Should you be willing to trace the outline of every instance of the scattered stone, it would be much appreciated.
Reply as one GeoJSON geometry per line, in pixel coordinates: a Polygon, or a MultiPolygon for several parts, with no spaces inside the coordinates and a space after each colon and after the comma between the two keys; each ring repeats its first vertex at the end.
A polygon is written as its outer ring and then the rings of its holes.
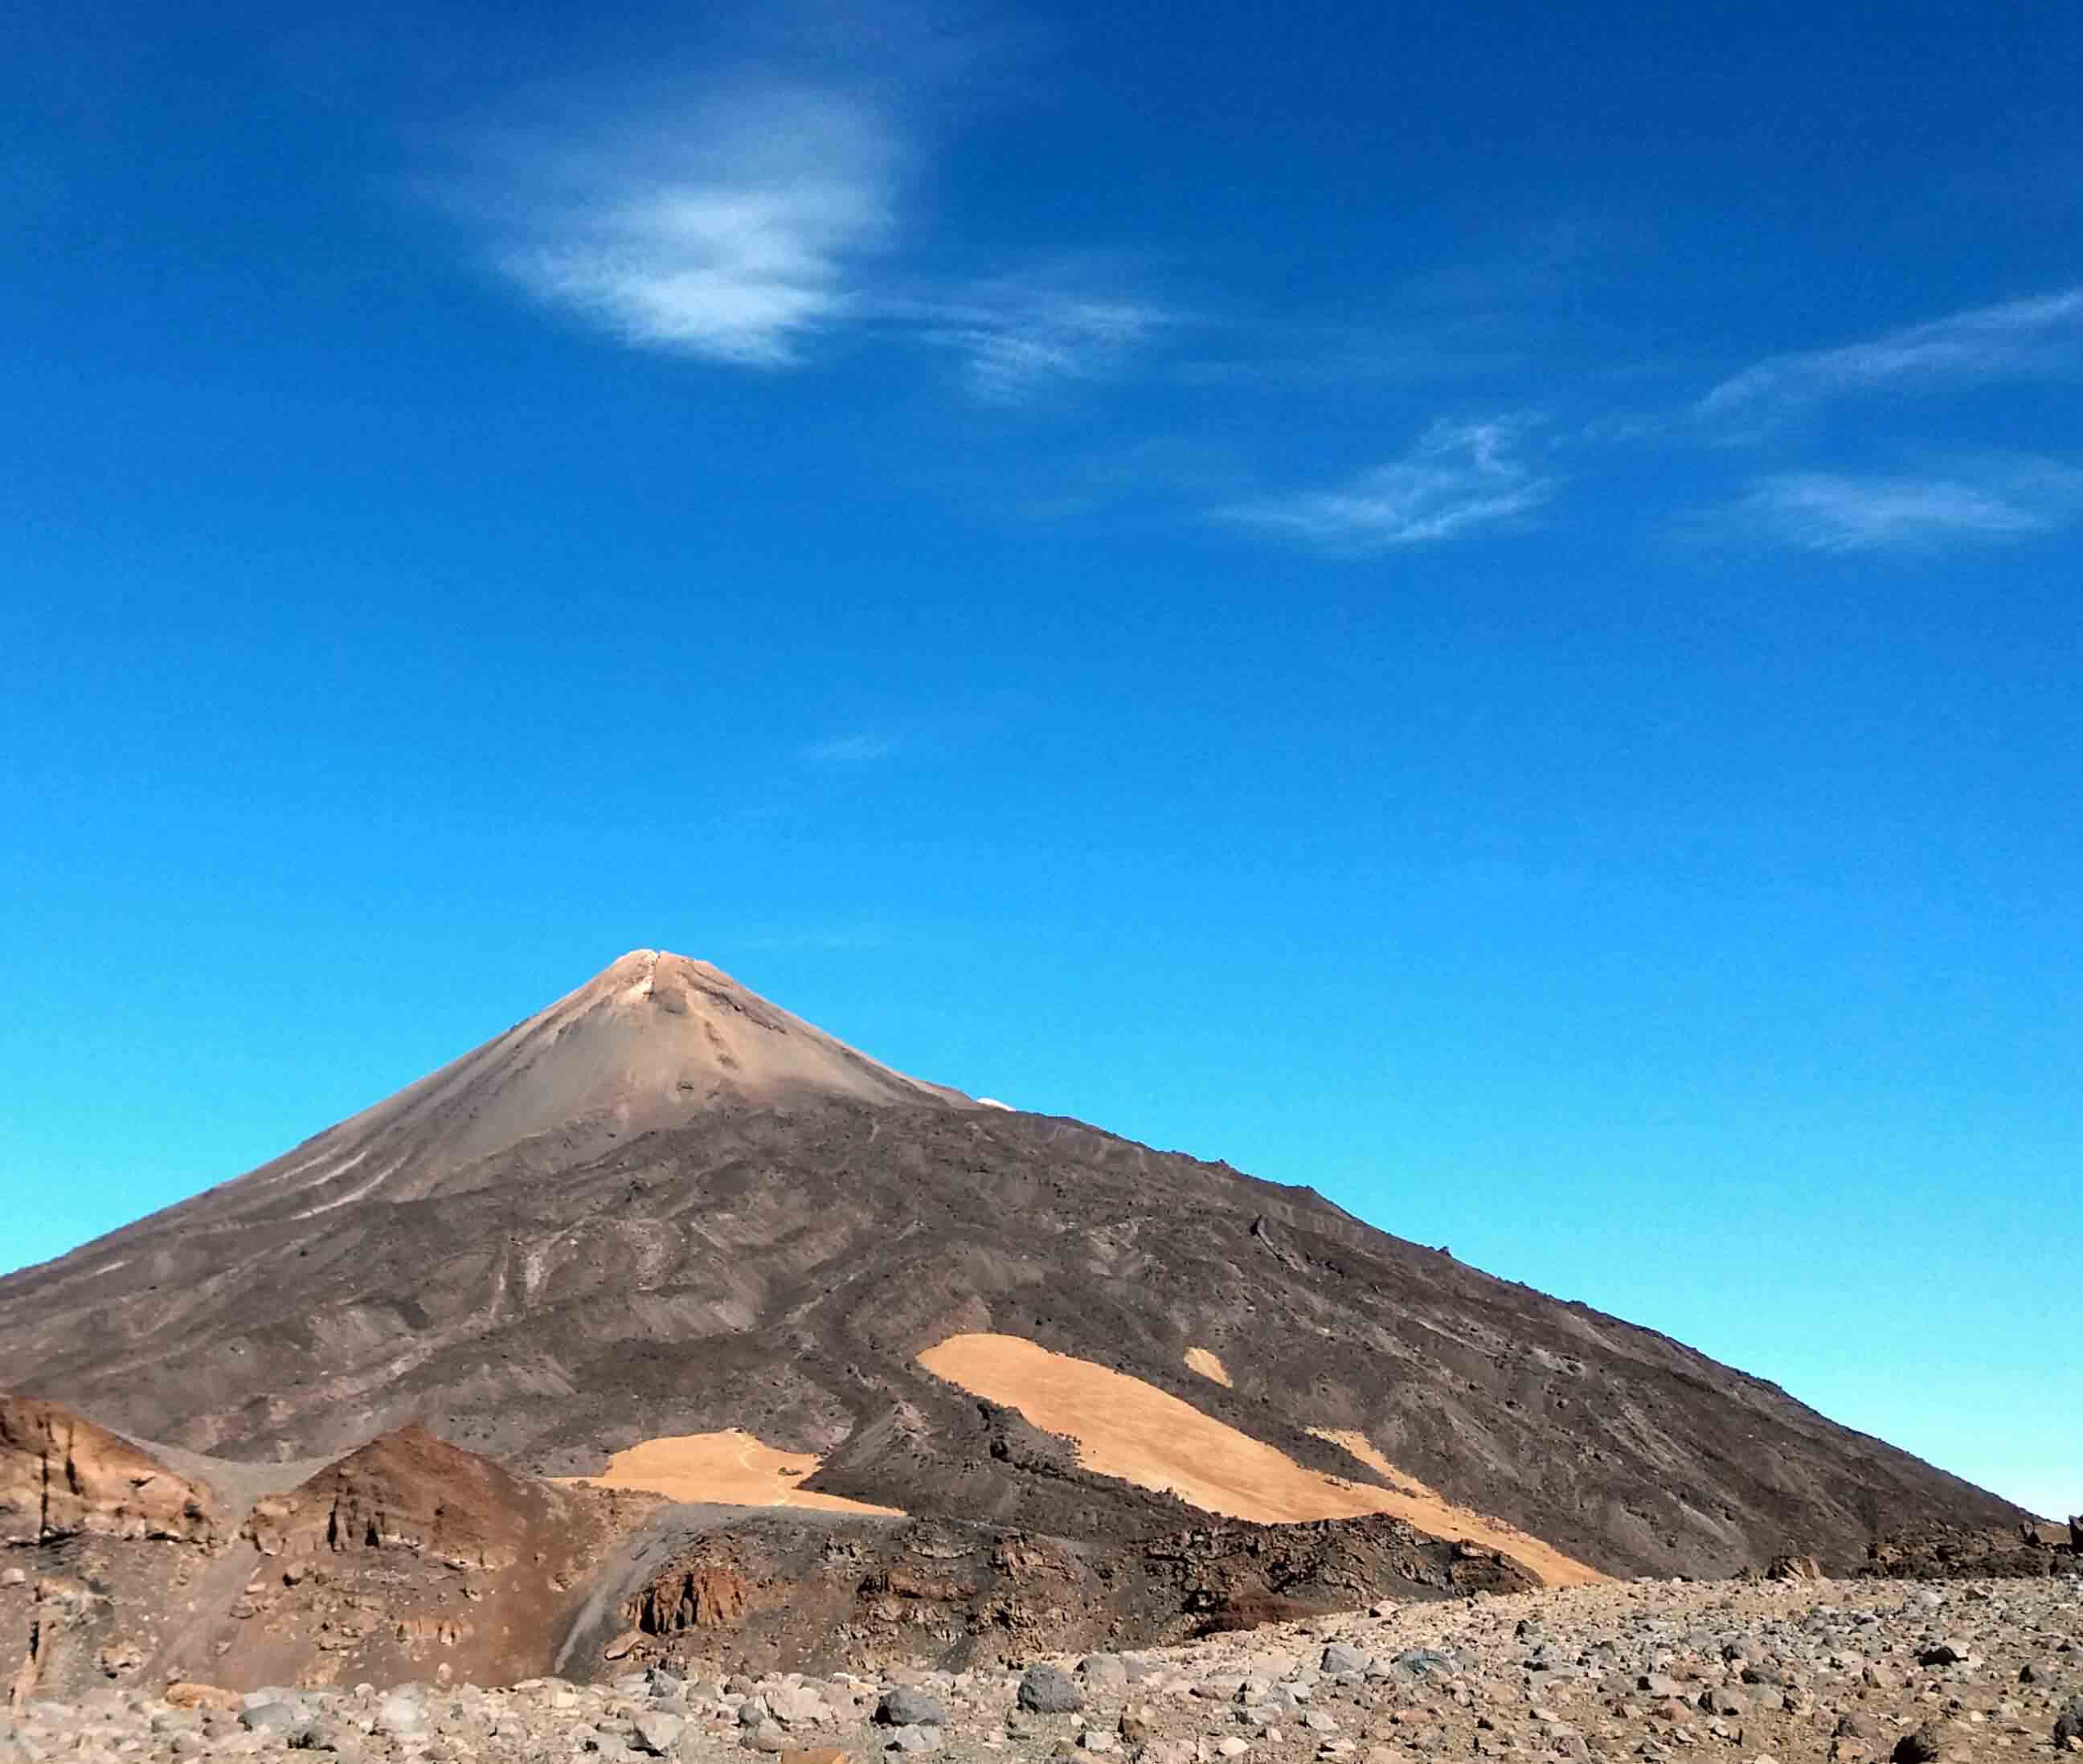
{"type": "Polygon", "coordinates": [[[239,1716],[240,1725],[249,1731],[274,1737],[286,1741],[307,1725],[307,1717],[294,1703],[281,1700],[267,1700],[244,1707],[239,1716]]]}
{"type": "Polygon", "coordinates": [[[239,1694],[215,1686],[191,1682],[178,1681],[168,1685],[163,1694],[164,1702],[175,1709],[210,1709],[235,1714],[243,1707],[239,1694]]]}
{"type": "Polygon", "coordinates": [[[635,1749],[650,1756],[670,1757],[687,1724],[684,1717],[668,1712],[655,1711],[639,1715],[632,1724],[632,1743],[635,1749]]]}
{"type": "Polygon", "coordinates": [[[1063,1714],[1076,1712],[1084,1707],[1084,1697],[1074,1680],[1058,1667],[1039,1665],[1029,1668],[1021,1679],[1017,1694],[1018,1707],[1036,1714],[1063,1714]]]}
{"type": "Polygon", "coordinates": [[[805,1745],[812,1724],[877,1722],[878,1745],[896,1757],[940,1750],[973,1764],[1230,1764],[1248,1755],[1283,1764],[1437,1764],[1463,1756],[1491,1764],[1771,1763],[1945,1764],[2034,1754],[2083,1760],[2083,1581],[2051,1574],[2032,1584],[1952,1581],[1941,1634],[1917,1584],[1857,1582],[1613,1583],[1496,1601],[1446,1601],[1206,1637],[1139,1655],[1039,1660],[1017,1675],[980,1663],[959,1673],[892,1667],[881,1683],[848,1673],[730,1675],[672,1651],[603,1685],[536,1678],[505,1691],[450,1684],[435,1656],[432,1684],[231,1692],[197,1680],[100,1688],[76,1704],[23,1695],[0,1723],[0,1764],[260,1764],[300,1749],[338,1764],[716,1764],[730,1743],[784,1764],[854,1764],[872,1749],[805,1745]]]}
{"type": "Polygon", "coordinates": [[[1077,1670],[1079,1676],[1088,1688],[1100,1691],[1124,1689],[1129,1682],[1129,1670],[1126,1664],[1119,1655],[1102,1653],[1088,1656],[1080,1662],[1077,1670]]]}
{"type": "Polygon", "coordinates": [[[893,1727],[943,1727],[948,1720],[947,1711],[941,1703],[915,1686],[899,1685],[883,1693],[873,1719],[880,1724],[893,1727]]]}
{"type": "Polygon", "coordinates": [[[776,1720],[788,1726],[810,1724],[823,1718],[828,1711],[822,1698],[813,1686],[806,1684],[792,1686],[784,1685],[766,1692],[764,1698],[769,1713],[776,1720]]]}

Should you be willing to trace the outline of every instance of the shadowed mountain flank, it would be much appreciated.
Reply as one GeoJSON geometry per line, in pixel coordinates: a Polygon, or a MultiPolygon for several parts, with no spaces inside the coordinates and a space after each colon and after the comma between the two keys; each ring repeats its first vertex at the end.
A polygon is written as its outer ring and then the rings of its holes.
{"type": "Polygon", "coordinates": [[[990,1107],[889,1070],[767,1003],[706,964],[643,951],[447,1068],[244,1177],[0,1284],[0,1384],[70,1402],[133,1436],[238,1459],[329,1457],[416,1421],[520,1473],[592,1477],[644,1441],[678,1443],[674,1499],[703,1492],[689,1440],[737,1431],[810,1474],[788,1485],[936,1521],[1139,1545],[1206,1518],[1205,1510],[1080,1455],[1085,1417],[936,1376],[919,1359],[956,1337],[1002,1337],[1126,1376],[1288,1466],[1359,1491],[1337,1506],[1358,1513],[1409,1500],[1485,1518],[1601,1573],[1723,1573],[1794,1551],[1849,1567],[1876,1535],[1923,1522],[2016,1527],[2018,1509],[1663,1336],[1494,1277],[1365,1225],[1315,1194],[1134,1144],[1075,1122],[990,1107]]]}

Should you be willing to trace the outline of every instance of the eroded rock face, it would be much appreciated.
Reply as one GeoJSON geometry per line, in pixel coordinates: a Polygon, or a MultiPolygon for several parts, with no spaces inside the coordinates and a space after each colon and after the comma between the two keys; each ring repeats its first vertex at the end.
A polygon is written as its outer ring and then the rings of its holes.
{"type": "Polygon", "coordinates": [[[278,1683],[326,1684],[387,1680],[496,1684],[546,1671],[597,1567],[656,1501],[654,1496],[559,1487],[513,1472],[412,1425],[381,1436],[285,1492],[260,1496],[240,1529],[219,1605],[202,1613],[157,1667],[237,1688],[278,1683]]]}
{"type": "Polygon", "coordinates": [[[86,1685],[133,1680],[164,1636],[177,1628],[186,1595],[230,1542],[230,1527],[218,1494],[204,1483],[179,1473],[148,1451],[59,1406],[36,1398],[0,1396],[0,1555],[9,1559],[0,1569],[0,1681],[11,1702],[75,1693],[86,1685]]]}
{"type": "Polygon", "coordinates": [[[242,1532],[263,1555],[289,1557],[366,1549],[397,1550],[440,1561],[458,1569],[500,1570],[513,1565],[519,1535],[539,1517],[549,1497],[540,1483],[513,1476],[488,1458],[457,1448],[420,1427],[410,1425],[375,1439],[286,1494],[258,1500],[242,1532]]]}
{"type": "Polygon", "coordinates": [[[213,1462],[181,1475],[148,1451],[54,1405],[15,1397],[0,1404],[0,1696],[19,1702],[174,1682],[230,1687],[420,1679],[495,1684],[546,1670],[596,1567],[656,1501],[647,1495],[560,1487],[518,1475],[414,1427],[384,1436],[282,1492],[255,1492],[262,1466],[213,1462]]]}
{"type": "Polygon", "coordinates": [[[118,1436],[55,1404],[31,1397],[0,1395],[0,1544],[37,1544],[81,1534],[198,1543],[216,1542],[223,1529],[221,1508],[209,1487],[178,1475],[155,1458],[118,1436]]]}

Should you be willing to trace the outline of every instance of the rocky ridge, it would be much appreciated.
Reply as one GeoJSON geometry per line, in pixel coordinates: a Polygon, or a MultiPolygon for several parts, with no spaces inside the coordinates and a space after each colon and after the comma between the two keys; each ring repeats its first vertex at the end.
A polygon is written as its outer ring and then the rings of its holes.
{"type": "Polygon", "coordinates": [[[173,1472],[151,1453],[44,1403],[0,1396],[0,1514],[20,1515],[40,1491],[43,1517],[33,1527],[13,1517],[0,1555],[0,1645],[21,1650],[5,1667],[19,1699],[71,1695],[92,1686],[201,1677],[244,1686],[285,1675],[311,1683],[437,1672],[454,1681],[496,1683],[548,1668],[601,1563],[657,1501],[652,1496],[558,1487],[519,1477],[413,1428],[383,1437],[287,1488],[272,1489],[230,1465],[226,1491],[173,1472]],[[70,1489],[61,1500],[42,1485],[70,1489]]]}

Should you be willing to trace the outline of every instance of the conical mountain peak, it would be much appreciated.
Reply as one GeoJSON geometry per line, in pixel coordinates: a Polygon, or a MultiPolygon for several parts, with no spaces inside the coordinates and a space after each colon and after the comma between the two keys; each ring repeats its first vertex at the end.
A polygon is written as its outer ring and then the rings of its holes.
{"type": "MultiPolygon", "coordinates": [[[[668,1476],[622,1487],[788,1498],[815,1466],[809,1495],[978,1525],[977,1536],[1079,1538],[1089,1580],[1143,1573],[1150,1538],[1189,1523],[1180,1504],[1261,1521],[1402,1519],[1548,1573],[1725,1574],[1789,1548],[1849,1567],[1898,1526],[2017,1527],[2030,1517],[1673,1342],[1378,1232],[1323,1199],[1046,1116],[994,1110],[897,1073],[761,998],[709,963],[644,948],[437,1072],[240,1179],[0,1284],[0,1373],[142,1440],[284,1461],[351,1449],[408,1421],[552,1474],[668,1476]],[[787,1487],[765,1481],[746,1454],[765,1452],[787,1487]]],[[[315,1485],[300,1512],[319,1527],[353,1495],[411,1517],[468,1474],[423,1435],[394,1436],[315,1485]]],[[[1378,1535],[1325,1546],[1343,1563],[1385,1561],[1378,1535]]],[[[1136,1619],[1187,1620],[1176,1585],[1136,1619]]],[[[603,1620],[639,1582],[615,1580],[603,1620]]],[[[848,1608],[868,1553],[830,1609],[848,1608]]],[[[1257,1581],[1232,1583],[1261,1611],[1257,1581]]],[[[473,1510],[515,1512],[505,1494],[473,1510]]]]}
{"type": "Polygon", "coordinates": [[[707,1111],[734,1106],[784,1106],[834,1098],[873,1105],[976,1106],[960,1091],[908,1077],[769,1002],[713,965],[659,950],[632,950],[563,998],[432,1074],[193,1203],[218,1216],[305,1218],[370,1197],[401,1201],[498,1180],[503,1171],[573,1167],[646,1131],[695,1123],[707,1111]]]}
{"type": "Polygon", "coordinates": [[[564,1077],[584,1077],[597,1092],[591,1100],[640,1110],[646,1096],[669,1099],[675,1109],[724,1100],[775,1101],[822,1094],[872,1102],[938,1102],[967,1106],[971,1100],[957,1090],[913,1079],[869,1057],[765,999],[711,962],[660,950],[640,949],[627,953],[579,988],[480,1052],[516,1036],[540,1043],[547,1030],[564,1077]]]}

